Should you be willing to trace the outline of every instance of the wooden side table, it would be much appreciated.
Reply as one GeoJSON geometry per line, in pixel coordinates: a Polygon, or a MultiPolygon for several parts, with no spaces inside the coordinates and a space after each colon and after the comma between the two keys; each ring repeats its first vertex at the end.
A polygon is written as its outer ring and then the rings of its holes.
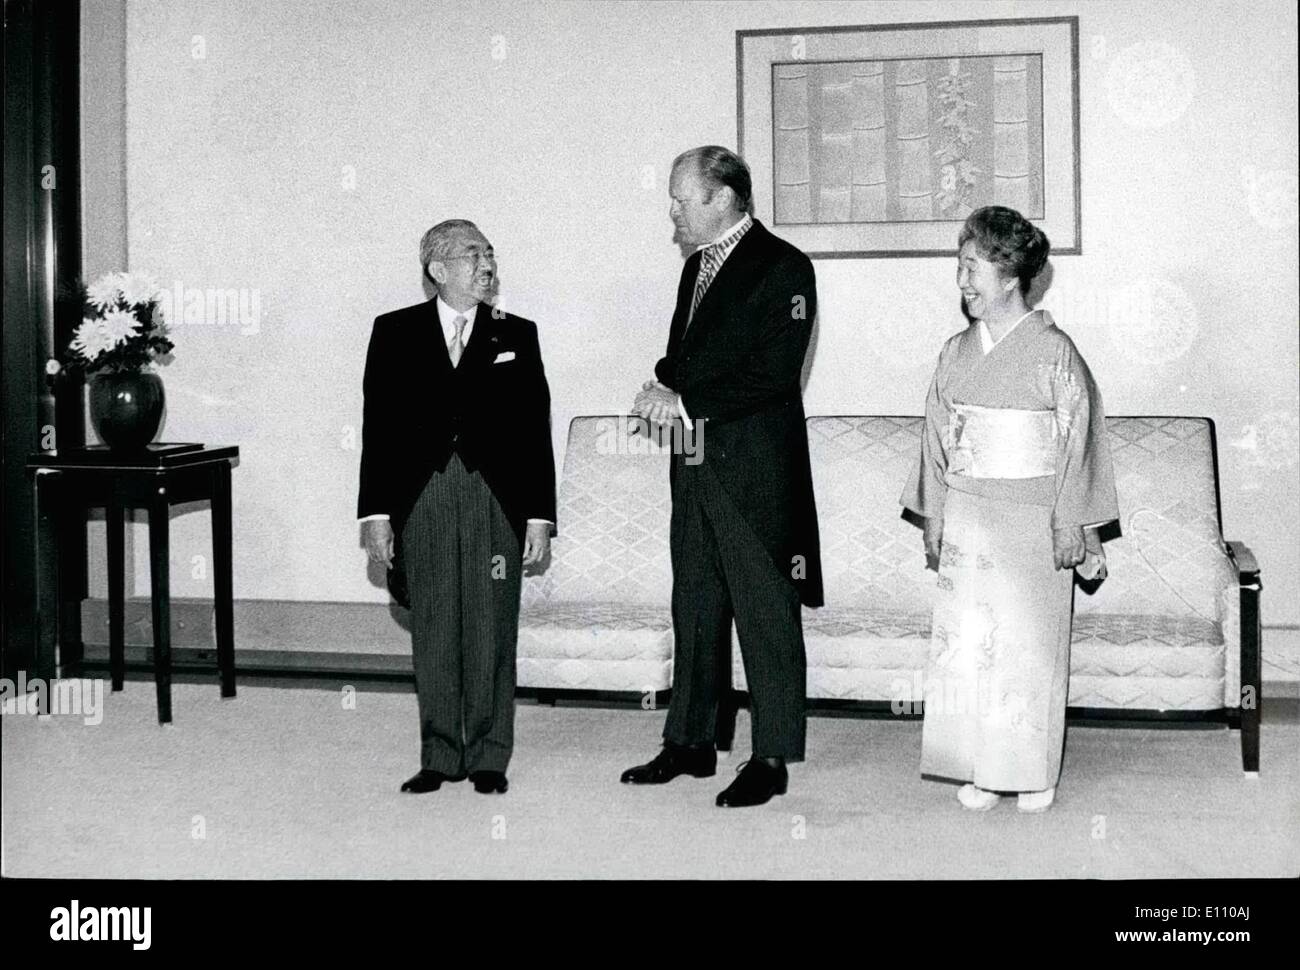
{"type": "Polygon", "coordinates": [[[213,544],[216,639],[221,697],[235,697],[232,572],[231,468],[238,459],[238,447],[209,447],[199,444],[159,443],[139,452],[126,453],[96,446],[32,454],[26,466],[34,478],[38,524],[38,613],[40,620],[36,674],[49,682],[55,678],[60,615],[70,594],[67,583],[59,582],[56,550],[59,519],[75,508],[106,507],[110,628],[110,667],[113,692],[122,689],[125,671],[124,632],[124,510],[129,507],[147,509],[149,525],[153,650],[159,723],[171,722],[171,661],[169,555],[169,507],[174,504],[202,500],[211,502],[213,544]]]}

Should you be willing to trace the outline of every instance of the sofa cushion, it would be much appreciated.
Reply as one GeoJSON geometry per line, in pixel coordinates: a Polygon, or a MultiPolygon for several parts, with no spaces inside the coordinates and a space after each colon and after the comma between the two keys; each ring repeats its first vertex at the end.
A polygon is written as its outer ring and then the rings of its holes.
{"type": "MultiPolygon", "coordinates": [[[[924,670],[930,639],[930,611],[837,609],[825,607],[817,610],[803,609],[804,642],[807,661],[807,697],[818,699],[891,700],[908,695],[914,675],[924,670]]],[[[733,629],[733,683],[738,689],[747,690],[739,644],[733,629]]]]}
{"type": "Polygon", "coordinates": [[[565,603],[533,605],[521,611],[519,628],[517,674],[519,686],[561,689],[645,692],[662,690],[670,686],[673,649],[671,613],[668,608],[612,603],[565,603]]]}
{"type": "Polygon", "coordinates": [[[1195,617],[1181,617],[1158,614],[1091,614],[1075,614],[1072,636],[1069,704],[1078,707],[1115,708],[1161,710],[1210,710],[1224,706],[1225,642],[1221,625],[1195,617]]]}
{"type": "MultiPolygon", "coordinates": [[[[1072,635],[1069,705],[1083,707],[1171,710],[1208,710],[1223,706],[1224,640],[1220,625],[1195,618],[1151,614],[1138,616],[1095,614],[1075,617],[1072,635]]],[[[930,640],[930,615],[906,611],[804,609],[804,632],[808,669],[807,696],[814,699],[911,700],[920,697],[930,640]]],[[[738,641],[733,633],[733,685],[747,690],[738,641]]]]}

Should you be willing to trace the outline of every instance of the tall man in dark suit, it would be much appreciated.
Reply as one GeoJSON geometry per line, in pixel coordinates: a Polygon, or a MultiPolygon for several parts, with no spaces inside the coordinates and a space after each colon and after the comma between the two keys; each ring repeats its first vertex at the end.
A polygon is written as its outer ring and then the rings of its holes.
{"type": "Polygon", "coordinates": [[[816,307],[815,278],[810,259],[751,218],[751,177],[743,160],[723,147],[709,146],[686,152],[675,160],[669,186],[677,242],[698,247],[683,268],[666,354],[637,398],[632,410],[660,426],[679,420],[702,436],[696,465],[674,453],[671,474],[673,506],[669,540],[673,567],[674,681],[663,750],[650,762],[625,771],[623,782],[658,785],[685,773],[703,778],[716,772],[716,722],[720,691],[730,688],[730,669],[718,661],[729,654],[731,622],[735,621],[752,702],[752,756],[733,783],[717,797],[718,806],[756,806],[787,790],[786,762],[804,758],[806,665],[800,609],[823,604],[819,542],[800,380],[816,307]]]}
{"type": "Polygon", "coordinates": [[[432,300],[383,315],[374,321],[364,376],[364,416],[358,512],[370,560],[403,570],[410,601],[413,651],[421,730],[421,771],[402,785],[402,792],[424,793],[469,776],[479,793],[505,792],[513,739],[515,672],[521,568],[545,559],[555,516],[555,481],[550,429],[550,399],[534,323],[496,309],[487,302],[496,288],[496,259],[490,243],[472,222],[450,219],[430,228],[420,243],[420,260],[438,295],[432,300]]]}

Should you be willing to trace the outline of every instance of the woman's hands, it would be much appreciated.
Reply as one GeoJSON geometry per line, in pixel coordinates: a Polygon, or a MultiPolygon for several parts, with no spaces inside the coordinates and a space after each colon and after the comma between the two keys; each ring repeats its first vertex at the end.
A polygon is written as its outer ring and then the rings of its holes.
{"type": "Polygon", "coordinates": [[[1057,569],[1071,569],[1083,562],[1086,550],[1084,532],[1083,527],[1069,527],[1053,530],[1054,560],[1057,569]]]}

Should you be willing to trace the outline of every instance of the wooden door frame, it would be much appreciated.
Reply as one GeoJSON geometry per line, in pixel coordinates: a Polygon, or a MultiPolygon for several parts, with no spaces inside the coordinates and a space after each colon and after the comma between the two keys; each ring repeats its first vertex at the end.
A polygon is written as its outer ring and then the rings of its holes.
{"type": "MultiPolygon", "coordinates": [[[[74,0],[4,0],[4,264],[3,371],[3,458],[4,592],[0,626],[3,636],[3,676],[13,679],[20,670],[33,670],[37,637],[34,493],[24,467],[28,454],[52,442],[65,449],[86,443],[81,386],[65,383],[56,400],[44,380],[45,361],[66,346],[81,318],[79,287],[81,271],[80,1],[74,0]]],[[[61,579],[79,592],[76,609],[69,608],[60,619],[65,649],[61,663],[79,662],[80,628],[79,600],[86,596],[85,516],[66,524],[60,544],[61,579]]]]}

